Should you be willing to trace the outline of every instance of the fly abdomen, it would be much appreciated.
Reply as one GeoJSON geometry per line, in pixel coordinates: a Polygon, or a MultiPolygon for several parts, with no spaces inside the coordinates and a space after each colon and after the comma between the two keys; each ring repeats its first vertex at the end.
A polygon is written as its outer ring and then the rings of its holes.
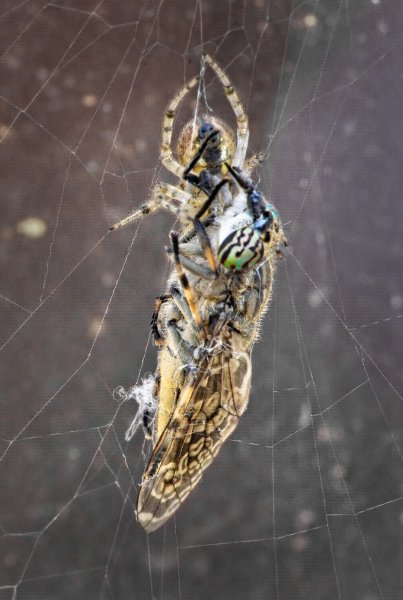
{"type": "Polygon", "coordinates": [[[253,267],[261,262],[264,252],[264,246],[263,241],[258,231],[252,226],[246,226],[234,231],[226,237],[219,247],[218,252],[218,257],[222,265],[229,270],[238,271],[253,267]]]}

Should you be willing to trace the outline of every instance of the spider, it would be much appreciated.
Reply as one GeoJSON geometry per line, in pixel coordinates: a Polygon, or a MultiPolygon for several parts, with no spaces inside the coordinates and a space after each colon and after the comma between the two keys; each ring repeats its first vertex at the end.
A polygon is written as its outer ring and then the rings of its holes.
{"type": "Polygon", "coordinates": [[[263,155],[259,154],[246,159],[249,136],[248,118],[237,93],[226,74],[210,55],[203,53],[203,65],[208,63],[222,85],[237,122],[236,143],[231,129],[220,119],[207,115],[200,116],[197,120],[198,124],[197,132],[195,123],[192,119],[185,125],[180,133],[177,145],[177,158],[172,148],[173,127],[178,107],[187,94],[199,83],[200,75],[194,77],[176,93],[165,111],[162,128],[161,161],[165,168],[179,178],[178,186],[159,181],[152,190],[151,198],[137,210],[111,227],[111,230],[123,227],[143,216],[163,208],[178,216],[183,226],[188,226],[188,217],[193,217],[223,175],[228,171],[225,163],[230,163],[234,169],[240,169],[248,176],[263,159],[263,155]]]}

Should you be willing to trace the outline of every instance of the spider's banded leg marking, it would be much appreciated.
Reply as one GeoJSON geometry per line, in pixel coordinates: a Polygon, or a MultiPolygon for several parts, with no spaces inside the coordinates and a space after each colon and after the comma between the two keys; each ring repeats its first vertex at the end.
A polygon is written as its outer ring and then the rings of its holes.
{"type": "Polygon", "coordinates": [[[162,208],[167,210],[177,216],[180,211],[181,206],[186,205],[191,198],[190,194],[171,184],[160,182],[154,187],[151,199],[142,205],[141,204],[140,208],[117,223],[111,226],[109,230],[113,230],[124,227],[134,221],[144,216],[154,212],[162,208]],[[171,201],[178,202],[175,204],[171,201]]]}
{"type": "Polygon", "coordinates": [[[205,340],[207,336],[203,322],[195,300],[187,277],[182,267],[180,260],[178,235],[171,231],[171,240],[176,269],[183,291],[194,321],[202,339],[205,340]]]}
{"type": "Polygon", "coordinates": [[[204,60],[208,63],[217,76],[223,86],[229,102],[235,114],[237,123],[237,145],[235,154],[232,162],[234,166],[242,167],[245,161],[248,143],[249,135],[248,118],[245,112],[241,101],[238,95],[226,74],[221,68],[207,53],[203,55],[204,60]]]}
{"type": "Polygon", "coordinates": [[[165,182],[160,182],[156,184],[153,190],[153,197],[163,197],[168,200],[172,200],[185,204],[190,200],[191,194],[176,186],[165,182]]]}
{"type": "Polygon", "coordinates": [[[189,91],[194,88],[199,81],[200,76],[197,76],[192,79],[182,88],[178,92],[171,101],[166,110],[163,121],[161,152],[161,161],[165,168],[180,178],[182,177],[183,167],[174,157],[171,147],[174,120],[177,107],[189,91]]]}

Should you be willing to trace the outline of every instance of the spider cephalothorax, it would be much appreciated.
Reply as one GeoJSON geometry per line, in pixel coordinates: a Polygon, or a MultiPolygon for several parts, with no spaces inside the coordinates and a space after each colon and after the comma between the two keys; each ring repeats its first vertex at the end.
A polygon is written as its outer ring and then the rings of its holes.
{"type": "Polygon", "coordinates": [[[180,133],[176,151],[174,151],[172,137],[177,110],[184,97],[199,83],[200,75],[196,76],[178,91],[166,109],[163,120],[161,150],[161,162],[166,169],[179,178],[178,185],[162,182],[157,183],[152,191],[151,198],[137,210],[110,228],[114,229],[127,225],[132,221],[161,208],[166,209],[178,216],[183,224],[187,224],[189,218],[193,216],[206,200],[206,194],[210,193],[217,182],[213,177],[220,178],[226,171],[225,162],[229,162],[234,168],[239,168],[248,175],[262,159],[256,155],[246,160],[249,136],[248,119],[238,95],[224,71],[209,55],[203,55],[203,61],[211,67],[223,87],[227,98],[236,118],[236,137],[229,126],[220,119],[209,115],[200,116],[186,124],[180,133]]]}

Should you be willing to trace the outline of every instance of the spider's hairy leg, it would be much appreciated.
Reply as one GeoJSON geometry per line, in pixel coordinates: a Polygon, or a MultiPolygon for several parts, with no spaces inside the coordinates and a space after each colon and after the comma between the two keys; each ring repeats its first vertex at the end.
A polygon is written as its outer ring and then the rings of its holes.
{"type": "MultiPolygon", "coordinates": [[[[262,213],[262,197],[256,188],[253,182],[245,172],[238,168],[234,168],[227,163],[225,163],[230,173],[238,184],[247,194],[247,203],[253,217],[254,222],[258,223],[262,213]]],[[[264,221],[261,225],[265,225],[268,221],[264,221]]]]}
{"type": "Polygon", "coordinates": [[[241,101],[234,87],[226,74],[210,55],[204,54],[203,56],[204,60],[208,63],[217,76],[223,86],[229,102],[235,114],[237,123],[237,142],[236,151],[232,162],[234,166],[242,167],[245,161],[248,144],[249,135],[248,118],[245,112],[241,101]]]}
{"type": "Polygon", "coordinates": [[[153,189],[151,198],[138,209],[117,223],[111,226],[109,230],[113,230],[124,227],[134,221],[144,216],[163,208],[171,212],[176,216],[179,214],[181,206],[185,205],[186,206],[192,196],[180,188],[168,183],[159,182],[153,189]]]}
{"type": "Polygon", "coordinates": [[[180,178],[182,177],[183,167],[174,157],[171,145],[172,143],[172,137],[175,114],[178,106],[188,92],[196,86],[201,76],[196,76],[183,86],[172,99],[165,112],[163,120],[161,152],[161,161],[165,168],[180,178]]]}

